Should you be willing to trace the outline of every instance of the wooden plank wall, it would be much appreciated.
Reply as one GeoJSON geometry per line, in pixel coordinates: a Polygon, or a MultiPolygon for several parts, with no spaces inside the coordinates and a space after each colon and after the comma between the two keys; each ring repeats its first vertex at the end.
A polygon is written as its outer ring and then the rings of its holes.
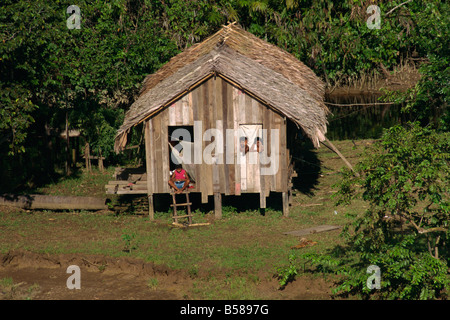
{"type": "MultiPolygon", "coordinates": [[[[225,80],[218,76],[211,78],[150,119],[146,125],[146,139],[150,139],[150,143],[146,143],[146,152],[149,184],[153,184],[147,189],[153,193],[166,193],[170,192],[168,184],[169,174],[170,148],[168,144],[168,126],[194,126],[194,121],[201,121],[202,133],[194,132],[196,139],[201,139],[202,143],[201,153],[195,155],[203,157],[203,150],[211,142],[202,140],[204,131],[211,128],[217,128],[223,133],[224,143],[224,149],[221,155],[216,149],[216,156],[223,159],[222,163],[215,165],[208,165],[203,160],[201,164],[196,164],[196,174],[197,186],[194,191],[202,193],[202,202],[208,202],[208,196],[218,192],[228,195],[238,195],[242,192],[250,192],[261,193],[268,197],[270,191],[279,192],[286,192],[288,183],[286,159],[289,155],[286,149],[286,122],[284,118],[225,80]],[[279,169],[276,175],[270,176],[260,176],[258,167],[254,173],[246,172],[246,182],[251,184],[246,191],[242,189],[241,178],[242,174],[240,166],[236,164],[236,151],[239,143],[237,133],[234,138],[235,146],[226,145],[226,129],[239,130],[240,124],[260,124],[263,129],[279,129],[279,169]]],[[[271,136],[271,131],[267,130],[267,139],[264,143],[268,156],[272,151],[270,146],[271,136]]],[[[254,141],[249,141],[250,146],[254,141]]]]}

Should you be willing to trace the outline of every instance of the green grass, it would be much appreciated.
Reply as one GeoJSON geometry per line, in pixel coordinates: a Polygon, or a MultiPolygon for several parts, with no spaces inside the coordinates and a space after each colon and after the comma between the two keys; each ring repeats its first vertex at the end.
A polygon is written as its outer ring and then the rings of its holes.
{"type": "Polygon", "coordinates": [[[149,278],[147,282],[147,286],[152,290],[156,290],[158,286],[159,282],[157,278],[149,278]]]}
{"type": "MultiPolygon", "coordinates": [[[[238,210],[239,205],[227,204],[223,207],[223,218],[206,226],[181,229],[172,226],[171,210],[155,213],[156,221],[149,221],[147,215],[117,214],[112,211],[99,213],[86,211],[31,211],[12,210],[0,213],[0,250],[3,254],[12,249],[23,249],[35,252],[99,254],[116,257],[133,257],[178,270],[184,270],[194,281],[193,295],[200,298],[237,299],[258,297],[255,284],[274,275],[277,267],[286,264],[291,247],[299,243],[298,237],[283,235],[283,232],[307,228],[324,224],[343,225],[349,221],[345,213],[361,213],[365,204],[356,202],[350,207],[336,208],[332,196],[335,191],[331,185],[340,180],[339,169],[345,164],[326,148],[314,151],[326,169],[326,174],[322,170],[311,193],[296,192],[288,219],[283,217],[276,204],[269,202],[264,217],[258,211],[259,199],[254,209],[238,210]],[[127,246],[133,248],[127,251],[124,235],[134,235],[127,246]]],[[[89,173],[81,172],[78,176],[64,179],[55,184],[40,188],[39,192],[50,194],[79,195],[100,195],[105,198],[104,186],[111,178],[113,168],[102,173],[98,172],[89,173]]],[[[341,242],[338,231],[307,235],[308,240],[317,241],[316,245],[301,249],[301,253],[314,252],[325,252],[341,242]]],[[[349,141],[339,141],[334,144],[346,155],[359,153],[362,149],[353,150],[353,144],[349,141]]],[[[193,222],[205,222],[212,219],[213,213],[198,209],[194,211],[193,222]]],[[[348,158],[352,162],[358,158],[348,158]]],[[[148,283],[150,288],[156,285],[148,283]]]]}
{"type": "Polygon", "coordinates": [[[93,168],[89,174],[82,168],[81,168],[70,176],[62,178],[55,182],[55,183],[40,187],[35,190],[36,193],[58,196],[84,196],[105,197],[105,189],[104,187],[112,178],[115,168],[112,167],[106,168],[104,172],[99,171],[97,168],[93,168]]]}
{"type": "Polygon", "coordinates": [[[147,217],[122,215],[118,217],[112,213],[97,215],[85,212],[40,212],[38,213],[17,213],[12,216],[4,213],[0,214],[0,222],[5,229],[0,235],[1,246],[0,250],[4,253],[11,249],[26,247],[32,251],[51,253],[69,253],[82,252],[88,254],[104,254],[116,256],[128,255],[163,264],[175,269],[187,269],[206,260],[212,263],[212,267],[236,270],[259,270],[284,257],[291,246],[296,244],[298,240],[294,237],[282,235],[282,232],[314,224],[304,222],[310,218],[293,212],[290,218],[281,218],[279,214],[262,216],[254,215],[240,215],[217,221],[208,226],[185,229],[175,228],[165,221],[150,222],[147,217]],[[123,235],[135,235],[131,241],[133,248],[130,252],[124,253],[126,246],[123,235]]]}

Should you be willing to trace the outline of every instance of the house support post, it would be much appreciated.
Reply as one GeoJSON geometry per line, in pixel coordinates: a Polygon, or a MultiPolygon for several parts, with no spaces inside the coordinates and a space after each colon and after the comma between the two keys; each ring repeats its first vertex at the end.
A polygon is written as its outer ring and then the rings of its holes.
{"type": "Polygon", "coordinates": [[[289,197],[288,192],[282,192],[282,201],[283,215],[284,217],[288,217],[289,215],[289,197]]]}
{"type": "Polygon", "coordinates": [[[266,197],[264,192],[263,189],[260,193],[260,210],[259,210],[262,215],[265,215],[266,201],[266,197]]]}
{"type": "Polygon", "coordinates": [[[153,160],[151,156],[151,141],[153,141],[153,132],[152,123],[150,119],[145,122],[144,129],[145,146],[146,162],[147,188],[147,193],[149,209],[149,219],[154,221],[154,212],[153,197],[154,175],[155,169],[153,160]]]}
{"type": "Polygon", "coordinates": [[[149,218],[151,221],[154,220],[154,209],[153,198],[153,194],[148,194],[148,200],[149,214],[149,218]]]}
{"type": "Polygon", "coordinates": [[[214,193],[214,213],[215,219],[221,219],[222,217],[222,197],[221,193],[214,193]]]}

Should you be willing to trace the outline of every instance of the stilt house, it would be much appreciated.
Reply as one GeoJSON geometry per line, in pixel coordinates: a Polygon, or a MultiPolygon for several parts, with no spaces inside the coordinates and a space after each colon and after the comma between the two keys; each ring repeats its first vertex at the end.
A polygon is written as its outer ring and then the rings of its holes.
{"type": "Polygon", "coordinates": [[[325,84],[306,66],[292,55],[281,49],[262,40],[234,24],[229,24],[202,42],[194,45],[174,57],[159,70],[145,78],[139,97],[126,113],[123,125],[119,128],[115,141],[116,153],[125,149],[129,132],[136,125],[144,123],[146,175],[137,183],[111,182],[107,189],[108,193],[141,193],[149,195],[150,217],[153,218],[153,195],[172,192],[169,185],[170,173],[177,161],[182,163],[192,180],[189,191],[201,193],[202,203],[208,202],[208,196],[214,196],[216,217],[220,218],[222,194],[238,196],[244,193],[259,193],[261,209],[266,207],[266,199],[272,191],[282,195],[284,216],[288,214],[288,206],[290,183],[295,174],[292,158],[292,146],[298,132],[309,138],[316,148],[326,138],[328,110],[323,101],[325,84]]]}

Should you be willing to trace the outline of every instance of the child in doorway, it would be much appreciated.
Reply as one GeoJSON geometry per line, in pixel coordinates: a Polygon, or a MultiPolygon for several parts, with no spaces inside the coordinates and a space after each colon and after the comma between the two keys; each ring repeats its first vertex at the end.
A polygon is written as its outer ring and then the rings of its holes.
{"type": "Polygon", "coordinates": [[[175,169],[169,181],[169,185],[176,190],[174,192],[178,194],[181,193],[189,186],[190,180],[186,171],[183,169],[181,164],[177,164],[175,169]]]}
{"type": "Polygon", "coordinates": [[[244,155],[248,153],[249,151],[248,141],[247,137],[241,137],[240,140],[240,152],[244,155]]]}
{"type": "Polygon", "coordinates": [[[260,153],[264,151],[264,147],[262,142],[262,138],[258,137],[256,137],[253,145],[251,151],[256,151],[260,153]]]}

